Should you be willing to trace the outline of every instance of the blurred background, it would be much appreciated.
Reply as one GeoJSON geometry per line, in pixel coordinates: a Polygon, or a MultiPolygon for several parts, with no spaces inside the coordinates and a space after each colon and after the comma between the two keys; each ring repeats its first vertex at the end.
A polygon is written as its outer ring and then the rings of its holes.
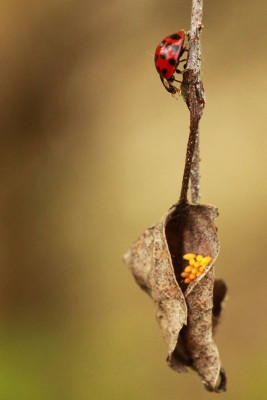
{"type": "MultiPolygon", "coordinates": [[[[155,70],[153,58],[156,46],[165,36],[181,29],[189,30],[191,5],[189,0],[106,1],[97,3],[87,0],[2,0],[0,7],[0,46],[1,68],[0,118],[1,128],[1,243],[0,312],[1,336],[0,400],[140,400],[186,400],[196,397],[201,400],[217,395],[206,392],[194,371],[184,375],[175,374],[165,363],[167,349],[154,316],[154,307],[148,296],[139,289],[121,259],[131,243],[149,226],[156,222],[179,197],[189,125],[189,113],[182,99],[175,99],[165,91],[155,70]]],[[[228,392],[220,396],[226,400],[262,400],[267,393],[266,292],[266,184],[265,171],[267,167],[265,122],[267,81],[266,20],[267,4],[261,0],[236,2],[204,0],[203,61],[202,76],[208,102],[201,123],[201,185],[202,203],[217,204],[220,212],[218,223],[221,251],[216,267],[216,275],[229,283],[229,298],[216,339],[229,380],[228,392]]]]}

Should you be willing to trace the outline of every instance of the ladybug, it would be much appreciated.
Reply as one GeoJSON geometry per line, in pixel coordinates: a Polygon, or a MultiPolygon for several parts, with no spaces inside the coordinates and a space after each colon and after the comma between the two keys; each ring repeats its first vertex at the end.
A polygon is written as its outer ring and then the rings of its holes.
{"type": "Polygon", "coordinates": [[[175,33],[164,38],[156,48],[154,60],[155,60],[155,66],[160,76],[160,78],[166,90],[173,94],[180,91],[176,87],[171,84],[175,81],[180,82],[180,81],[175,80],[174,72],[181,73],[181,72],[178,68],[179,63],[187,60],[181,60],[181,57],[186,50],[184,46],[185,35],[184,31],[179,31],[175,33]]]}

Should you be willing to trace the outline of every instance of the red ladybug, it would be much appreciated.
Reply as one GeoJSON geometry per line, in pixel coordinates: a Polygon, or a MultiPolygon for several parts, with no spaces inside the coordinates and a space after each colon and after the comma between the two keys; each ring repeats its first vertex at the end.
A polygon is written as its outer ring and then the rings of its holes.
{"type": "Polygon", "coordinates": [[[174,73],[176,72],[181,73],[178,68],[179,63],[187,60],[180,60],[185,50],[184,46],[185,35],[184,31],[180,31],[168,36],[162,40],[160,44],[157,46],[154,59],[156,68],[160,76],[160,78],[166,90],[171,93],[174,94],[180,90],[171,84],[175,79],[174,73]]]}

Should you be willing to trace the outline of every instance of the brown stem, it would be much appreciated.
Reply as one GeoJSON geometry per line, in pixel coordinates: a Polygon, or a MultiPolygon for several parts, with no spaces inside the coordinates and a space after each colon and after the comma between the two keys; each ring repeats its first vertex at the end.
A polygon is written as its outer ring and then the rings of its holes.
{"type": "Polygon", "coordinates": [[[187,149],[182,188],[179,203],[187,203],[187,195],[190,176],[191,178],[191,184],[192,202],[196,204],[199,202],[199,133],[199,122],[201,118],[205,104],[205,98],[203,84],[200,78],[201,60],[200,34],[202,27],[202,14],[203,0],[192,0],[192,4],[191,27],[189,37],[189,47],[187,67],[183,75],[183,81],[181,85],[181,92],[190,112],[190,131],[187,149]]]}
{"type": "Polygon", "coordinates": [[[197,146],[199,126],[199,123],[201,116],[199,113],[198,107],[193,107],[193,105],[190,109],[190,132],[187,147],[186,158],[183,179],[181,193],[179,203],[183,203],[187,202],[187,195],[189,183],[189,180],[192,169],[193,156],[197,146]]]}
{"type": "Polygon", "coordinates": [[[199,166],[200,160],[199,137],[199,133],[197,132],[196,136],[196,140],[194,152],[191,166],[190,175],[191,187],[190,185],[191,193],[191,200],[193,204],[199,204],[200,198],[199,189],[200,191],[200,179],[199,166]]]}

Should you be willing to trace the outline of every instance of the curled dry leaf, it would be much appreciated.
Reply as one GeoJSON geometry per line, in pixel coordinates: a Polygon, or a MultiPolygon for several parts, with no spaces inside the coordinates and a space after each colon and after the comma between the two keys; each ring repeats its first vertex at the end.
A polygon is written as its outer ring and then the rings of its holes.
{"type": "Polygon", "coordinates": [[[192,205],[187,203],[182,205],[175,205],[165,214],[159,223],[148,229],[144,233],[131,247],[124,259],[130,268],[137,282],[152,298],[156,306],[156,315],[168,346],[168,354],[167,361],[169,366],[179,372],[187,372],[187,367],[191,367],[198,372],[208,390],[217,392],[226,391],[226,377],[220,361],[218,350],[212,336],[214,327],[218,324],[221,309],[221,305],[226,293],[226,287],[223,281],[214,279],[214,264],[219,251],[219,243],[217,237],[217,229],[214,223],[214,219],[218,214],[217,208],[210,205],[192,205]],[[182,256],[187,253],[201,254],[212,257],[212,261],[205,269],[203,273],[187,286],[180,275],[185,266],[185,261],[182,256]]]}

